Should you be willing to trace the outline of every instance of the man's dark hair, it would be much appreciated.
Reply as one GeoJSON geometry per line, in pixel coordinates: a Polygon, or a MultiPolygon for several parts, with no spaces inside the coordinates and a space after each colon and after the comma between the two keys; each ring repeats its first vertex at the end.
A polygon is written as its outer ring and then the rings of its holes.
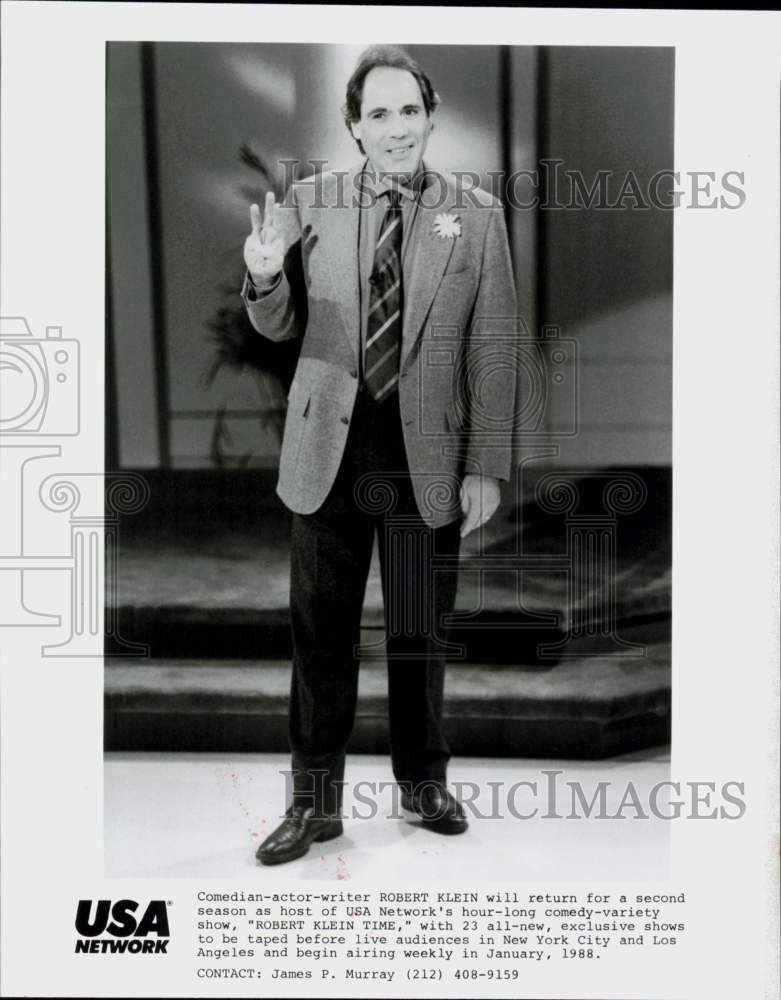
{"type": "MultiPolygon", "coordinates": [[[[439,96],[435,91],[428,76],[418,63],[402,49],[394,46],[374,46],[363,52],[354,71],[347,84],[346,93],[346,101],[342,109],[346,126],[351,133],[350,125],[360,120],[363,88],[365,78],[372,69],[379,67],[386,67],[405,70],[411,73],[418,83],[427,115],[431,114],[440,102],[439,96]]],[[[356,140],[361,153],[365,154],[360,140],[356,140]]]]}

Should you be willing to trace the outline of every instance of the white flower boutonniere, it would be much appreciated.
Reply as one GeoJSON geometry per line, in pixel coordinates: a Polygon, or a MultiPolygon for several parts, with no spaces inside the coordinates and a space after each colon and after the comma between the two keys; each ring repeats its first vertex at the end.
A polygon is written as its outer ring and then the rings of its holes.
{"type": "Polygon", "coordinates": [[[444,239],[452,239],[461,235],[461,223],[459,217],[450,213],[441,213],[436,216],[433,228],[435,234],[444,239]]]}

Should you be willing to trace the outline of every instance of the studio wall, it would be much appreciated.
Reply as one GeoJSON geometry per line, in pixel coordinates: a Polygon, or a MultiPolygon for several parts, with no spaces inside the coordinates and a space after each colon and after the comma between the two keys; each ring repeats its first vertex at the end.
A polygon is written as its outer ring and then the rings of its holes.
{"type": "MultiPolygon", "coordinates": [[[[239,160],[238,149],[246,143],[283,179],[278,161],[324,159],[339,167],[355,161],[358,152],[340,116],[346,78],[360,50],[349,45],[113,43],[108,47],[107,144],[111,323],[116,423],[114,461],[123,468],[213,468],[217,435],[223,459],[273,469],[279,454],[278,433],[260,418],[263,408],[285,406],[279,390],[248,375],[221,372],[209,387],[204,378],[213,357],[206,326],[221,303],[237,302],[250,202],[259,198],[258,174],[239,160]]],[[[514,208],[506,211],[521,311],[532,337],[546,329],[575,344],[564,366],[567,392],[553,392],[544,403],[545,430],[558,432],[559,461],[570,466],[663,465],[670,463],[672,342],[672,212],[514,208]],[[567,432],[576,405],[576,434],[567,432]]],[[[489,187],[491,173],[534,169],[540,158],[563,161],[562,169],[579,170],[589,185],[598,171],[634,172],[642,186],[658,169],[672,168],[674,63],[671,49],[408,46],[429,73],[442,98],[426,160],[448,169],[477,171],[489,187]]]]}

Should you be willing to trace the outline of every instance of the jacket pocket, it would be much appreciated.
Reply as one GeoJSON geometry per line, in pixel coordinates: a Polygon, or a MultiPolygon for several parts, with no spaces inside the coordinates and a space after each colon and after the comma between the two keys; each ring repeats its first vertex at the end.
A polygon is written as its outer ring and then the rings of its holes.
{"type": "Polygon", "coordinates": [[[453,402],[447,406],[444,412],[444,419],[447,432],[452,433],[458,433],[462,431],[464,427],[464,420],[459,408],[453,402]]]}
{"type": "Polygon", "coordinates": [[[299,386],[294,390],[292,386],[288,398],[288,406],[279,461],[279,484],[286,489],[293,482],[292,478],[297,466],[302,442],[307,424],[307,420],[310,404],[310,391],[299,386]]]}
{"type": "Polygon", "coordinates": [[[301,383],[294,380],[290,387],[287,398],[288,404],[288,413],[289,417],[297,413],[305,419],[308,413],[311,395],[310,390],[301,383]]]}
{"type": "Polygon", "coordinates": [[[442,277],[443,282],[448,281],[449,279],[458,277],[465,280],[474,274],[475,268],[468,264],[467,266],[461,267],[456,270],[449,270],[445,271],[442,277]]]}

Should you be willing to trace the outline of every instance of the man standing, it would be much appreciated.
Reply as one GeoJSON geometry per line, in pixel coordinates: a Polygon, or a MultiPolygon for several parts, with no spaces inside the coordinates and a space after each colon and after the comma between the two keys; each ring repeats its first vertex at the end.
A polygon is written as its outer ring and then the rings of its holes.
{"type": "Polygon", "coordinates": [[[285,862],[304,855],[312,844],[342,834],[341,808],[345,755],[356,709],[361,614],[375,534],[378,540],[385,611],[391,757],[404,808],[435,833],[458,834],[468,826],[461,806],[445,787],[449,752],[442,729],[446,617],[454,608],[460,538],[492,517],[499,503],[499,480],[509,480],[516,378],[495,330],[515,331],[516,301],[503,211],[496,200],[477,188],[459,193],[452,176],[428,169],[423,160],[438,97],[422,68],[400,49],[382,46],[364,52],[347,86],[345,120],[365,159],[359,166],[293,184],[283,206],[267,195],[264,214],[253,204],[244,254],[247,269],[242,296],[254,328],[274,341],[303,336],[301,354],[290,390],[277,491],[291,511],[291,612],[293,655],[289,729],[293,772],[293,799],[283,823],[261,845],[256,855],[264,865],[285,862]]]}

